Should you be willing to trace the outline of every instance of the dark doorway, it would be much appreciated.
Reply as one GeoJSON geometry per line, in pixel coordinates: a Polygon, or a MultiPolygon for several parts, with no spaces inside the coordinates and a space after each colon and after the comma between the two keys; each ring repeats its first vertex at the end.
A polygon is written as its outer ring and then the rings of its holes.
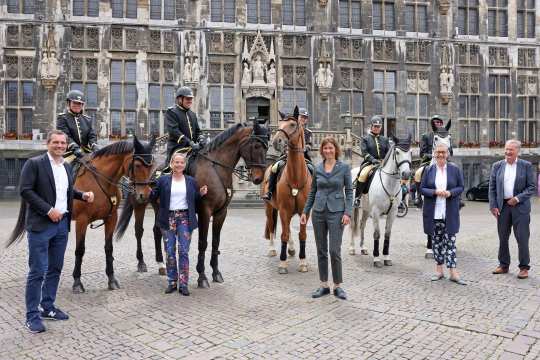
{"type": "Polygon", "coordinates": [[[253,97],[246,100],[246,110],[247,120],[253,117],[260,119],[265,119],[268,123],[270,116],[270,100],[262,97],[253,97]]]}

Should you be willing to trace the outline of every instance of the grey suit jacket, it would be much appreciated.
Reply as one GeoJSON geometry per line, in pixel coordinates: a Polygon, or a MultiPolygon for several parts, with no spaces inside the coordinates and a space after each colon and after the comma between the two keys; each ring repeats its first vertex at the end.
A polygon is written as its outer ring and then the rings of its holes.
{"type": "Polygon", "coordinates": [[[311,189],[303,211],[305,214],[309,214],[312,209],[320,212],[324,211],[327,207],[330,212],[337,212],[341,211],[350,216],[352,212],[352,203],[353,193],[351,181],[351,171],[349,165],[338,160],[330,174],[326,173],[324,169],[324,161],[317,165],[313,176],[311,189]]]}
{"type": "MultiPolygon", "coordinates": [[[[530,198],[536,191],[535,177],[532,165],[530,162],[518,158],[517,162],[516,177],[514,187],[513,196],[517,197],[519,202],[515,207],[522,213],[530,213],[531,207],[530,198]]],[[[504,202],[504,186],[505,160],[501,160],[493,164],[490,177],[489,186],[489,198],[490,208],[495,208],[502,209],[504,202]]]]}

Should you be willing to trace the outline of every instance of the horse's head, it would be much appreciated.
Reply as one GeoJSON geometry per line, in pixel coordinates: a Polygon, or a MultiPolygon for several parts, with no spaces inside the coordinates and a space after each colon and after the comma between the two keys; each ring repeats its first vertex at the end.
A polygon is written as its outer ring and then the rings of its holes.
{"type": "Polygon", "coordinates": [[[130,160],[127,173],[135,194],[136,201],[140,203],[146,202],[150,194],[151,190],[149,186],[151,183],[150,179],[154,168],[154,158],[152,154],[153,148],[155,144],[155,137],[153,137],[149,143],[145,144],[141,142],[135,136],[133,139],[133,154],[130,160]]]}
{"type": "Polygon", "coordinates": [[[249,135],[249,136],[240,147],[240,155],[244,160],[246,166],[250,171],[250,177],[252,182],[257,185],[263,181],[264,177],[264,173],[266,166],[266,154],[268,149],[269,133],[268,128],[262,124],[259,120],[254,120],[253,123],[252,130],[249,135]]]}
{"type": "Polygon", "coordinates": [[[451,146],[451,136],[449,132],[449,131],[451,124],[451,120],[449,120],[446,126],[437,128],[434,132],[433,141],[433,149],[438,145],[442,144],[446,145],[450,150],[451,146]]]}
{"type": "Polygon", "coordinates": [[[402,139],[392,136],[394,144],[392,157],[394,158],[398,174],[400,175],[403,180],[407,180],[410,178],[411,172],[412,157],[411,152],[411,136],[410,133],[406,139],[402,139]]]}
{"type": "Polygon", "coordinates": [[[278,129],[272,140],[272,144],[277,151],[282,152],[284,151],[285,147],[289,146],[296,147],[304,147],[301,143],[303,140],[303,126],[298,122],[299,110],[297,105],[294,109],[293,114],[286,115],[281,112],[279,112],[281,118],[278,129]]]}

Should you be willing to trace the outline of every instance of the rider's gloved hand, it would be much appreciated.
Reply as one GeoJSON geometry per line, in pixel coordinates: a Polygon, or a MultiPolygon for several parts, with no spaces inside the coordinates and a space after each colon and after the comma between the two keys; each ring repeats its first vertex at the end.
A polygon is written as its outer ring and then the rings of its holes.
{"type": "Polygon", "coordinates": [[[374,159],[372,163],[375,165],[380,165],[381,163],[381,161],[377,159],[374,159]]]}
{"type": "Polygon", "coordinates": [[[72,151],[73,155],[75,155],[78,159],[79,157],[79,159],[83,157],[84,155],[80,148],[76,148],[72,151]]]}
{"type": "Polygon", "coordinates": [[[190,142],[190,146],[192,150],[193,151],[197,152],[198,151],[202,148],[201,147],[198,143],[192,142],[190,142]]]}

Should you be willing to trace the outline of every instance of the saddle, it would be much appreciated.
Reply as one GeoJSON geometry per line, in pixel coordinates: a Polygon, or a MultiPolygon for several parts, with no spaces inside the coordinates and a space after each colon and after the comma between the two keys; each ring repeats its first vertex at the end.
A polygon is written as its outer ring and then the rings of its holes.
{"type": "MultiPolygon", "coordinates": [[[[380,166],[373,166],[373,167],[369,172],[364,183],[362,194],[366,194],[368,193],[376,171],[379,167],[380,166]]],[[[360,175],[360,174],[365,167],[366,166],[362,167],[361,167],[356,177],[355,178],[353,186],[357,187],[356,186],[356,184],[360,175]]],[[[369,164],[365,165],[369,167],[369,164]]],[[[359,197],[359,194],[355,195],[359,197]]]]}

